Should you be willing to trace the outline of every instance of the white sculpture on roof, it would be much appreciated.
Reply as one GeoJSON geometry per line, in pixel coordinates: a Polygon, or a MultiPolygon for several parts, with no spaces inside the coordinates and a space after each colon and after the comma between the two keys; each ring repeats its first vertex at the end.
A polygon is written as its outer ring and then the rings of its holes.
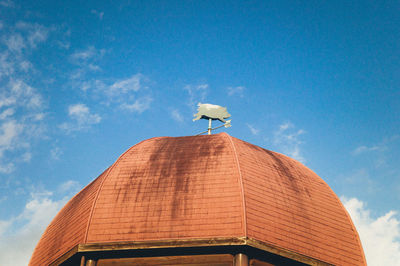
{"type": "Polygon", "coordinates": [[[193,120],[193,121],[201,119],[205,119],[220,120],[221,122],[226,123],[225,118],[229,118],[231,116],[227,111],[226,107],[222,107],[218,105],[209,104],[205,103],[206,104],[198,103],[198,113],[193,115],[196,117],[193,120]]]}
{"type": "Polygon", "coordinates": [[[202,119],[208,119],[209,123],[208,130],[199,134],[199,135],[208,132],[209,136],[211,133],[211,131],[219,128],[223,126],[226,128],[231,127],[231,120],[225,120],[225,118],[229,118],[231,116],[227,111],[226,107],[222,107],[218,105],[198,103],[198,113],[194,114],[195,118],[192,120],[194,121],[202,119]],[[211,124],[212,120],[218,120],[224,123],[224,125],[214,128],[212,128],[211,124]]]}

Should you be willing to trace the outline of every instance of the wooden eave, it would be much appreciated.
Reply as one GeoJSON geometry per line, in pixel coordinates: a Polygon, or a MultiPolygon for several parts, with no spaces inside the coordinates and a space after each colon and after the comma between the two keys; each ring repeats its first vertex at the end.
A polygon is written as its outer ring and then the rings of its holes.
{"type": "Polygon", "coordinates": [[[247,246],[289,259],[309,265],[313,265],[324,266],[333,265],[326,262],[285,249],[250,238],[246,237],[234,237],[230,238],[217,238],[195,239],[187,239],[147,241],[111,242],[97,243],[79,244],[57,259],[50,264],[51,266],[55,265],[59,265],[78,253],[105,252],[135,250],[147,250],[157,249],[180,248],[203,247],[209,247],[218,246],[222,247],[235,246],[247,246]]]}

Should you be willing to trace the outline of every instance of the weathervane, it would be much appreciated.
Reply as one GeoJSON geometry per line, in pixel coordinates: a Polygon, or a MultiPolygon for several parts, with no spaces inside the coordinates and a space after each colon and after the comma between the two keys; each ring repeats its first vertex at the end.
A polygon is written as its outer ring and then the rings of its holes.
{"type": "Polygon", "coordinates": [[[227,111],[226,107],[222,107],[217,105],[209,104],[205,103],[207,104],[198,103],[198,113],[194,114],[195,118],[192,120],[194,121],[202,119],[208,119],[209,121],[208,130],[200,133],[196,135],[200,135],[208,132],[208,135],[211,135],[211,131],[220,128],[224,126],[226,128],[231,127],[231,120],[225,120],[223,119],[228,118],[231,116],[227,111]],[[212,120],[218,120],[224,123],[223,125],[213,128],[212,127],[212,120]]]}

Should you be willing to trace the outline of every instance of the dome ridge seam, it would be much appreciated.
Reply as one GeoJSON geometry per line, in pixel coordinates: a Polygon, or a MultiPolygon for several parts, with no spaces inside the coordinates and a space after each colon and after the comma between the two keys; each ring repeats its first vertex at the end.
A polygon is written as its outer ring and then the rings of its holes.
{"type": "Polygon", "coordinates": [[[248,235],[247,228],[247,223],[246,206],[244,190],[243,179],[242,173],[236,148],[231,136],[229,134],[225,133],[224,135],[228,138],[231,145],[231,148],[233,152],[239,176],[239,183],[242,200],[243,210],[243,226],[245,237],[249,236],[248,235]]]}

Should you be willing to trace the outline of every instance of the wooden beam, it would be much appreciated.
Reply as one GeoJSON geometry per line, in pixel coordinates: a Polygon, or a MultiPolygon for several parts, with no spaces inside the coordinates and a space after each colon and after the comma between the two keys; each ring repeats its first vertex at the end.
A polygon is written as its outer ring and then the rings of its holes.
{"type": "Polygon", "coordinates": [[[276,265],[266,262],[255,259],[251,259],[249,265],[252,266],[274,266],[276,265]]]}
{"type": "Polygon", "coordinates": [[[108,251],[117,250],[131,250],[144,249],[167,248],[192,247],[217,246],[246,245],[246,238],[242,237],[237,237],[233,238],[221,238],[199,239],[178,239],[154,241],[115,242],[99,243],[78,244],[78,252],[108,251]]]}
{"type": "Polygon", "coordinates": [[[145,266],[149,265],[153,266],[170,265],[179,265],[202,266],[233,266],[234,257],[230,254],[215,254],[211,255],[194,255],[176,256],[154,257],[129,258],[109,259],[103,259],[99,260],[97,266],[145,266]]]}

